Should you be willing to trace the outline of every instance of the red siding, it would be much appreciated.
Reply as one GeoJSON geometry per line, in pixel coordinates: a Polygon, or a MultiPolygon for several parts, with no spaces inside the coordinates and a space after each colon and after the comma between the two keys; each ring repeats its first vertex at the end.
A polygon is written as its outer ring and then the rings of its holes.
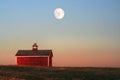
{"type": "Polygon", "coordinates": [[[49,66],[52,66],[52,57],[49,57],[49,66]]]}
{"type": "MultiPolygon", "coordinates": [[[[20,65],[32,65],[45,66],[49,66],[48,63],[48,57],[17,57],[17,64],[20,65]]],[[[49,61],[50,63],[51,66],[51,60],[49,61]]]]}

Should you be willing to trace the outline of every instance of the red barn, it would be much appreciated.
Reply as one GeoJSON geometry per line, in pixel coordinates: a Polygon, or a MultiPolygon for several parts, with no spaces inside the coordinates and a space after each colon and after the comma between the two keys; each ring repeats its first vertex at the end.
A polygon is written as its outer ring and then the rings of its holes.
{"type": "Polygon", "coordinates": [[[18,50],[18,51],[15,56],[16,56],[16,59],[17,65],[24,65],[39,66],[52,66],[52,59],[53,55],[52,50],[38,50],[38,47],[36,43],[32,46],[32,50],[18,50]]]}

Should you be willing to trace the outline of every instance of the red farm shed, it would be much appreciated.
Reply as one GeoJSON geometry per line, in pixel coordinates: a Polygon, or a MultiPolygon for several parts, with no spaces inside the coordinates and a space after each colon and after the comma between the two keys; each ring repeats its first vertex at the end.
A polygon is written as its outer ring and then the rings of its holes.
{"type": "Polygon", "coordinates": [[[15,56],[16,56],[16,61],[17,65],[24,65],[39,66],[44,66],[48,67],[52,66],[52,59],[53,55],[52,50],[38,50],[38,47],[36,43],[32,46],[32,50],[18,50],[18,51],[15,56]]]}

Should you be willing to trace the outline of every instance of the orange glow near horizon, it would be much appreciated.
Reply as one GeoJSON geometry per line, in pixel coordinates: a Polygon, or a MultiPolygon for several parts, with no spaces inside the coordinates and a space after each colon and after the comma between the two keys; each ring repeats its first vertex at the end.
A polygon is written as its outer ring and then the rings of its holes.
{"type": "MultiPolygon", "coordinates": [[[[118,53],[120,53],[120,52],[119,48],[113,48],[113,47],[106,44],[106,46],[102,44],[101,45],[95,44],[83,44],[83,42],[82,42],[78,44],[78,42],[77,42],[73,44],[74,43],[64,42],[60,43],[56,42],[52,42],[49,44],[44,44],[44,46],[43,44],[43,42],[40,46],[38,42],[38,49],[43,50],[48,49],[52,49],[53,53],[53,66],[66,66],[83,67],[89,67],[87,66],[92,67],[118,67],[120,66],[119,62],[120,58],[119,59],[118,53]],[[42,45],[43,45],[43,46],[42,48],[42,45]],[[114,56],[113,54],[114,52],[114,56]]],[[[19,51],[19,49],[26,50],[32,50],[32,43],[31,45],[29,44],[17,44],[19,45],[11,46],[13,45],[9,45],[7,46],[11,48],[8,48],[4,47],[1,49],[1,53],[2,53],[0,57],[1,57],[0,60],[0,65],[16,65],[15,59],[15,55],[18,49],[19,51]],[[23,46],[25,47],[22,47],[23,46]]]]}

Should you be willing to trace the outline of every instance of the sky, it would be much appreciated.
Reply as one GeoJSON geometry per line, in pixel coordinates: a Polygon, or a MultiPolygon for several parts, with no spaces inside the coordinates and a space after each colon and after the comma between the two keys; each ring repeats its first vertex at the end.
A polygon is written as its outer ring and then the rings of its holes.
{"type": "Polygon", "coordinates": [[[120,67],[120,0],[0,0],[0,65],[14,65],[16,64],[15,59],[15,55],[18,50],[31,50],[34,43],[38,44],[40,50],[52,49],[54,55],[53,58],[53,66],[84,67],[120,67]],[[64,18],[60,20],[56,19],[54,16],[54,10],[57,8],[61,8],[64,10],[65,14],[64,18]]]}

